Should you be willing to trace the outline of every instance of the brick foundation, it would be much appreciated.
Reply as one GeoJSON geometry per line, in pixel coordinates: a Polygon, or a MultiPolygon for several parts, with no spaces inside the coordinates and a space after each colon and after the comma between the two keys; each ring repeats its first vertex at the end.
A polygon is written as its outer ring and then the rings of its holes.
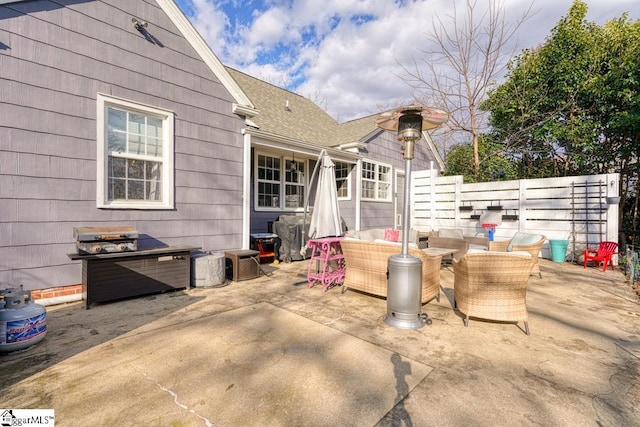
{"type": "Polygon", "coordinates": [[[31,290],[31,297],[33,300],[46,299],[57,297],[67,296],[71,295],[82,294],[82,284],[73,285],[37,290],[31,290]]]}

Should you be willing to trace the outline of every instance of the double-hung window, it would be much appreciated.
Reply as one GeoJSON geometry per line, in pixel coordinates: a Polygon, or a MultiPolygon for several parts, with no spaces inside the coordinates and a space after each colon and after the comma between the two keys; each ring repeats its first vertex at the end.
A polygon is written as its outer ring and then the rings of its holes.
{"type": "Polygon", "coordinates": [[[370,161],[362,161],[362,198],[367,200],[386,201],[391,201],[392,176],[390,166],[370,161]]]}
{"type": "Polygon", "coordinates": [[[337,195],[339,199],[350,199],[351,195],[350,196],[349,174],[351,170],[351,166],[347,163],[336,161],[335,164],[335,173],[336,179],[337,195]]]}
{"type": "Polygon", "coordinates": [[[306,162],[302,160],[288,159],[278,156],[266,154],[257,154],[256,159],[256,207],[268,209],[281,209],[294,210],[304,207],[305,197],[306,177],[305,168],[306,162]]]}
{"type": "Polygon", "coordinates": [[[97,160],[97,206],[103,208],[156,209],[170,209],[174,207],[174,196],[173,192],[174,114],[169,111],[135,103],[98,93],[97,128],[98,141],[97,160]]]}
{"type": "Polygon", "coordinates": [[[280,168],[281,158],[265,155],[258,155],[257,168],[257,197],[258,207],[267,208],[280,208],[280,196],[281,180],[280,176],[281,172],[280,168]]]}

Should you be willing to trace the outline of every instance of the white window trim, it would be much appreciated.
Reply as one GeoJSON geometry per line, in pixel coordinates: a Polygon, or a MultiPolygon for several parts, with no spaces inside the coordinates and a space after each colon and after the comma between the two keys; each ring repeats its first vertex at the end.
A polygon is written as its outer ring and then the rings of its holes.
{"type": "Polygon", "coordinates": [[[97,151],[96,158],[97,162],[96,203],[98,208],[121,209],[174,209],[174,174],[174,112],[103,94],[97,93],[97,151]],[[163,120],[163,163],[162,190],[163,200],[158,202],[150,201],[108,201],[108,186],[107,167],[108,157],[106,152],[107,148],[106,109],[110,105],[136,111],[149,115],[157,116],[163,120]]]}
{"type": "MultiPolygon", "coordinates": [[[[352,196],[352,190],[351,175],[354,170],[356,170],[356,168],[354,168],[352,164],[343,161],[339,161],[339,162],[348,166],[349,167],[349,171],[347,175],[344,180],[347,186],[347,196],[339,197],[338,196],[338,200],[351,200],[352,196]]],[[[337,184],[337,180],[336,178],[336,182],[337,184]]]]}
{"type": "MultiPolygon", "coordinates": [[[[289,208],[285,207],[285,188],[288,183],[285,179],[285,167],[287,160],[293,160],[293,156],[286,153],[278,153],[267,151],[260,151],[256,150],[254,153],[253,165],[253,174],[254,178],[253,182],[254,204],[254,210],[264,212],[272,211],[273,212],[304,212],[304,206],[293,208],[289,208]],[[280,172],[281,178],[279,182],[280,186],[279,203],[279,207],[272,207],[258,206],[259,202],[258,187],[259,187],[258,172],[258,157],[261,155],[280,159],[281,168],[280,172]]],[[[297,162],[303,162],[305,169],[305,181],[303,185],[306,201],[306,195],[309,190],[309,176],[311,172],[309,169],[309,159],[302,157],[294,160],[297,162]]]]}
{"type": "Polygon", "coordinates": [[[362,195],[361,200],[366,201],[373,201],[378,202],[393,203],[393,171],[394,169],[392,165],[368,159],[363,159],[362,163],[362,168],[360,174],[361,182],[361,186],[365,181],[370,182],[374,181],[376,183],[375,188],[375,198],[368,198],[362,195]],[[381,181],[378,178],[378,169],[380,166],[389,168],[389,173],[390,179],[388,182],[389,186],[388,197],[386,198],[380,198],[378,194],[379,192],[379,185],[381,181]],[[369,163],[375,165],[375,180],[369,180],[362,177],[362,172],[364,169],[364,163],[369,163]]]}

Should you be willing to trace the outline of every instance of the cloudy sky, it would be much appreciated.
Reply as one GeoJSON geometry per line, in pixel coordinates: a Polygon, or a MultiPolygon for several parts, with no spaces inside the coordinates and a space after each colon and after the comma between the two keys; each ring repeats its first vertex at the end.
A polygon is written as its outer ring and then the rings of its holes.
{"type": "MultiPolygon", "coordinates": [[[[452,4],[458,4],[458,16],[464,12],[464,2],[459,0],[348,0],[175,0],[224,64],[312,99],[340,122],[380,112],[382,108],[393,108],[411,100],[412,90],[400,77],[407,77],[402,66],[410,68],[414,59],[419,59],[428,48],[427,32],[431,30],[434,17],[446,22],[452,14],[452,4]]],[[[569,10],[573,0],[533,0],[532,15],[517,31],[517,50],[542,44],[553,27],[569,10]]],[[[602,24],[627,12],[632,19],[640,19],[640,0],[586,0],[589,9],[587,20],[602,24]]],[[[532,0],[504,0],[507,21],[513,23],[532,4],[532,0]]],[[[486,4],[489,0],[477,0],[478,7],[486,4]]]]}

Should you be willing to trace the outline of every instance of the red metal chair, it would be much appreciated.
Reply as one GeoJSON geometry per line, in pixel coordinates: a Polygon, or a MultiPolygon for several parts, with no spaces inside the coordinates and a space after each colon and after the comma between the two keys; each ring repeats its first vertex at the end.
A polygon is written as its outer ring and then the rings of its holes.
{"type": "Polygon", "coordinates": [[[598,249],[584,249],[584,268],[587,268],[587,263],[590,259],[596,263],[599,262],[603,262],[603,267],[602,272],[606,271],[608,265],[611,265],[612,270],[614,270],[614,264],[613,266],[612,255],[617,254],[616,250],[619,244],[615,242],[604,241],[606,242],[600,242],[598,249]]]}

